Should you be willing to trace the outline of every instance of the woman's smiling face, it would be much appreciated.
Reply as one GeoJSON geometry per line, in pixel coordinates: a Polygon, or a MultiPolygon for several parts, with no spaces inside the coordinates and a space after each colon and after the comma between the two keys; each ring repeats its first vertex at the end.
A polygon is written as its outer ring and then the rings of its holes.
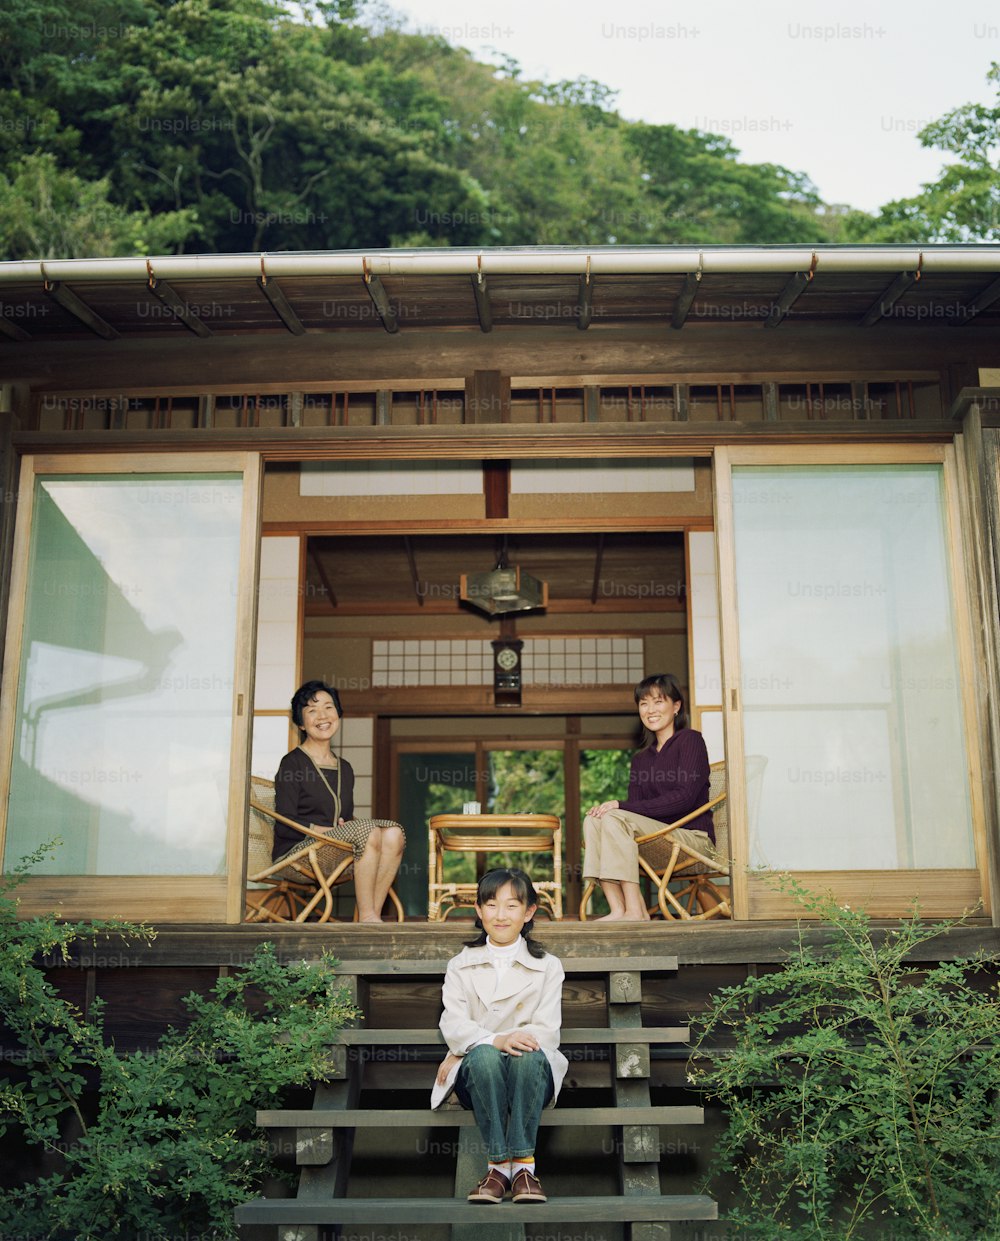
{"type": "Polygon", "coordinates": [[[649,693],[643,696],[638,703],[640,717],[643,723],[652,733],[657,734],[667,729],[672,729],[681,704],[663,695],[658,689],[654,689],[649,693]]]}
{"type": "Polygon", "coordinates": [[[302,727],[308,739],[321,743],[328,743],[336,734],[340,725],[340,716],[330,694],[320,690],[302,709],[302,727]]]}

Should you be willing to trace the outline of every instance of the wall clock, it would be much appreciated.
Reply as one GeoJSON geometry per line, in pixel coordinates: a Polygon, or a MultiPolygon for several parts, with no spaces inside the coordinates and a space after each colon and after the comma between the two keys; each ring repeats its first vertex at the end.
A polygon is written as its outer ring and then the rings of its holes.
{"type": "Polygon", "coordinates": [[[499,706],[521,706],[522,670],[521,651],[523,640],[515,638],[497,638],[492,641],[494,656],[493,663],[494,679],[494,705],[499,706]]]}

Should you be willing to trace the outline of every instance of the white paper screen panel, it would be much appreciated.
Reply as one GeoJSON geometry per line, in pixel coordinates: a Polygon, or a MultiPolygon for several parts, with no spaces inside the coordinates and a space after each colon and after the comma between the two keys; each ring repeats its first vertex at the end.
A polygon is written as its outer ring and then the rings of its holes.
{"type": "Polygon", "coordinates": [[[694,531],[689,534],[690,579],[688,583],[690,614],[690,635],[694,684],[689,688],[693,703],[700,708],[722,705],[722,676],[719,610],[715,539],[714,531],[694,531]]]}
{"type": "Polygon", "coordinates": [[[371,818],[373,801],[374,745],[374,724],[372,719],[367,717],[352,717],[348,715],[344,718],[334,745],[337,753],[351,764],[355,774],[354,801],[354,818],[371,818]]]}
{"type": "Polygon", "coordinates": [[[302,463],[300,467],[300,495],[305,496],[328,497],[385,497],[425,495],[483,494],[482,467],[462,462],[359,461],[302,463]]]}
{"type": "MultiPolygon", "coordinates": [[[[644,642],[640,637],[596,637],[547,639],[525,639],[522,654],[523,683],[527,685],[635,684],[644,674],[644,642]]],[[[489,640],[377,640],[373,642],[373,684],[377,687],[398,686],[490,685],[493,679],[493,653],[489,640]]]]}
{"type": "Polygon", "coordinates": [[[695,491],[694,468],[692,459],[676,459],[655,462],[606,458],[597,459],[536,462],[514,461],[511,467],[511,494],[590,493],[630,493],[689,492],[695,491]]]}
{"type": "Polygon", "coordinates": [[[287,709],[297,684],[298,666],[299,536],[265,536],[261,541],[261,550],[254,711],[287,709]]]}
{"type": "Polygon", "coordinates": [[[289,721],[287,716],[256,716],[254,720],[251,761],[251,774],[267,779],[273,780],[281,758],[289,751],[289,721]]]}

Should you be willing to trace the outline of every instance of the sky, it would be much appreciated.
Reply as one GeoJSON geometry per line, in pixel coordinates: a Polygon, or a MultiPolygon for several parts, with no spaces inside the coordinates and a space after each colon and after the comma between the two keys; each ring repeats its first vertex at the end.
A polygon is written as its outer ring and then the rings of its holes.
{"type": "Polygon", "coordinates": [[[937,180],[947,153],[922,148],[916,136],[923,126],[964,103],[996,101],[997,89],[985,81],[991,62],[1000,60],[1000,7],[992,0],[768,0],[679,0],[659,4],[642,0],[388,0],[408,29],[437,34],[487,60],[509,55],[521,64],[522,77],[552,82],[585,76],[616,90],[615,107],[624,118],[694,128],[728,136],[746,162],[771,162],[808,175],[824,200],[873,211],[889,201],[917,193],[923,183],[937,180]]]}

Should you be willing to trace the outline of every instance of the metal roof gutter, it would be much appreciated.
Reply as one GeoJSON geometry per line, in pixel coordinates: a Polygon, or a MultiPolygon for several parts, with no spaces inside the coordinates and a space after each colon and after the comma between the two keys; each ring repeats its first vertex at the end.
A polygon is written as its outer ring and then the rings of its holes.
{"type": "Polygon", "coordinates": [[[734,247],[526,247],[522,248],[288,252],[247,254],[174,255],[145,257],[26,260],[0,263],[0,285],[31,284],[38,282],[108,282],[162,280],[212,280],[323,276],[327,277],[410,276],[587,275],[790,273],[812,270],[818,273],[923,271],[970,272],[1000,272],[1000,245],[932,245],[925,247],[898,246],[734,247]]]}

